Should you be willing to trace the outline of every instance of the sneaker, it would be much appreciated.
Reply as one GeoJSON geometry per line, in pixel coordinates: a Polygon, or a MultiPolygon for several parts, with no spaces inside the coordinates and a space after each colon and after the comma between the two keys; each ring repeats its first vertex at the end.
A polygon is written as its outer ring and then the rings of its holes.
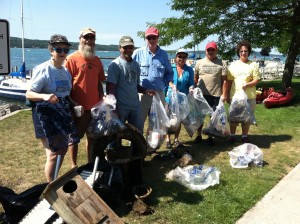
{"type": "Polygon", "coordinates": [[[194,141],[195,144],[198,144],[202,142],[202,136],[197,136],[194,141]]]}
{"type": "Polygon", "coordinates": [[[208,145],[213,146],[215,145],[215,143],[212,137],[208,137],[207,141],[208,143],[208,145]]]}
{"type": "Polygon", "coordinates": [[[247,137],[242,137],[242,143],[249,143],[249,138],[247,137]]]}
{"type": "Polygon", "coordinates": [[[229,143],[232,144],[236,142],[236,140],[235,136],[230,136],[228,140],[229,143]]]}
{"type": "Polygon", "coordinates": [[[172,149],[172,146],[169,140],[167,143],[166,141],[166,148],[168,149],[172,149]]]}
{"type": "Polygon", "coordinates": [[[173,145],[174,148],[183,148],[184,146],[182,143],[177,140],[177,141],[174,142],[173,145]]]}

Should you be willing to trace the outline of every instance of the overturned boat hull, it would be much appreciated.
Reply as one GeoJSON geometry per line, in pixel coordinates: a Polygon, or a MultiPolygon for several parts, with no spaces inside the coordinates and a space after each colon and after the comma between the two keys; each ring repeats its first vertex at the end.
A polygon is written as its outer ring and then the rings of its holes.
{"type": "Polygon", "coordinates": [[[281,106],[287,104],[293,99],[294,95],[293,90],[290,88],[289,88],[285,91],[272,92],[264,101],[263,99],[263,104],[268,108],[276,107],[281,106]]]}

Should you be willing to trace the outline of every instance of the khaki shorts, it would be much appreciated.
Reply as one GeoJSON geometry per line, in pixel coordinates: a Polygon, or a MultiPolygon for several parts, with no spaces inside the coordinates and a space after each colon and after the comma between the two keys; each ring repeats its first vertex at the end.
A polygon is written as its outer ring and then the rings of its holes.
{"type": "Polygon", "coordinates": [[[85,110],[83,115],[79,117],[74,116],[74,118],[76,126],[77,131],[80,138],[84,138],[83,137],[90,123],[92,117],[91,116],[91,110],[85,110]]]}

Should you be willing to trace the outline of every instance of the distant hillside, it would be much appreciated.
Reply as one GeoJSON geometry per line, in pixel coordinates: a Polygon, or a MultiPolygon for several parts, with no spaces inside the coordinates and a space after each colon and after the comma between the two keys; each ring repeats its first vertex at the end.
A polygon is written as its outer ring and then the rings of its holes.
{"type": "MultiPolygon", "coordinates": [[[[38,40],[26,39],[25,37],[24,42],[25,48],[42,48],[40,49],[47,48],[48,46],[48,40],[38,40]]],[[[96,50],[99,51],[117,51],[118,49],[118,45],[100,45],[96,44],[96,50]]],[[[21,38],[15,37],[10,37],[10,47],[13,48],[20,48],[22,47],[22,43],[21,38]]],[[[71,49],[72,49],[76,50],[78,47],[78,42],[69,42],[72,44],[71,49]]]]}

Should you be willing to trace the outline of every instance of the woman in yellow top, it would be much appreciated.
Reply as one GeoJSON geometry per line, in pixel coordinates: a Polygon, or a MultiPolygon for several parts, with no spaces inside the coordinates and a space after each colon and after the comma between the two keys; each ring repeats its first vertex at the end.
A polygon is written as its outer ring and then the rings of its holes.
{"type": "MultiPolygon", "coordinates": [[[[251,46],[249,42],[245,41],[242,41],[237,44],[236,48],[236,52],[239,58],[239,59],[231,64],[228,69],[227,81],[226,86],[227,84],[227,99],[232,99],[233,95],[238,91],[243,90],[246,92],[248,99],[248,103],[250,104],[251,112],[255,113],[254,112],[256,104],[256,86],[259,82],[261,78],[261,75],[259,71],[259,67],[257,63],[252,61],[248,58],[251,53],[251,46]],[[230,89],[230,98],[228,97],[230,89]]],[[[250,122],[242,122],[242,143],[248,143],[249,141],[248,137],[248,133],[250,126],[250,122]]],[[[230,123],[230,135],[229,142],[233,144],[236,140],[235,134],[238,123],[230,123]]]]}

